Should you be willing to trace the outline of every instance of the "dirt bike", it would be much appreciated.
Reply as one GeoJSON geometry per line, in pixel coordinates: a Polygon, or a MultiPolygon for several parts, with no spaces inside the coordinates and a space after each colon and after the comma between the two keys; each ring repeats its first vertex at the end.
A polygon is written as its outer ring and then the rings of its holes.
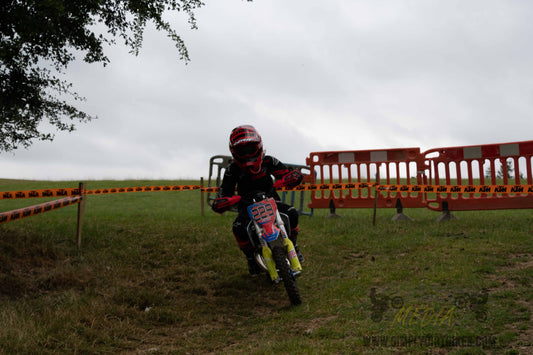
{"type": "Polygon", "coordinates": [[[246,208],[251,220],[247,228],[250,240],[254,248],[254,254],[257,264],[269,274],[271,280],[274,284],[283,283],[292,305],[298,305],[302,303],[302,299],[296,281],[296,277],[301,275],[302,271],[301,265],[295,251],[294,246],[288,236],[287,232],[290,228],[288,216],[279,212],[277,208],[276,201],[272,198],[267,198],[262,194],[257,194],[253,201],[255,202],[246,208]]]}

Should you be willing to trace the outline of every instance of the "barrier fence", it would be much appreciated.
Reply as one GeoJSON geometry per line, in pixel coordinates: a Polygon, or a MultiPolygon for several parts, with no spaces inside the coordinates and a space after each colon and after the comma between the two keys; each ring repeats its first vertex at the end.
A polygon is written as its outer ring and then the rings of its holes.
{"type": "Polygon", "coordinates": [[[82,217],[85,205],[84,190],[84,184],[80,183],[78,188],[36,190],[22,191],[9,191],[0,193],[0,199],[18,199],[29,198],[48,197],[69,196],[64,198],[35,205],[27,207],[0,213],[0,224],[32,216],[76,204],[78,204],[77,225],[77,243],[79,248],[81,245],[81,225],[82,217]]]}
{"type": "Polygon", "coordinates": [[[351,190],[341,190],[335,193],[331,192],[322,193],[312,192],[309,208],[330,208],[332,203],[338,208],[370,208],[375,207],[380,208],[395,207],[395,199],[401,196],[403,205],[407,207],[424,207],[424,202],[420,193],[411,191],[403,191],[399,192],[385,191],[383,198],[375,199],[371,187],[383,181],[388,185],[392,184],[410,186],[423,184],[419,175],[412,177],[412,172],[416,173],[421,162],[420,152],[419,148],[402,149],[376,150],[329,152],[318,152],[310,153],[310,157],[305,161],[310,167],[313,182],[322,184],[338,182],[359,183],[365,183],[369,186],[359,191],[351,190]],[[385,174],[379,172],[383,165],[385,169],[385,174]],[[401,174],[406,174],[407,178],[402,181],[401,174]]]}
{"type": "Polygon", "coordinates": [[[310,167],[312,180],[315,184],[352,183],[364,183],[368,185],[359,191],[343,189],[328,192],[312,191],[309,208],[396,208],[400,214],[403,207],[418,208],[426,208],[447,213],[453,211],[529,208],[533,208],[533,197],[530,186],[533,182],[532,160],[533,156],[533,141],[473,146],[438,148],[422,152],[417,148],[351,151],[312,152],[305,162],[310,167]],[[378,185],[377,189],[370,188],[378,185]]]}
{"type": "MultiPolygon", "coordinates": [[[[391,193],[456,194],[487,194],[533,196],[533,184],[525,185],[404,185],[382,185],[378,183],[325,183],[323,184],[310,184],[300,185],[294,188],[280,188],[281,192],[303,192],[307,191],[327,193],[331,197],[335,191],[352,191],[372,189],[380,193],[391,193]]],[[[66,190],[71,190],[72,196],[28,207],[0,213],[0,224],[46,212],[82,202],[85,195],[96,195],[133,192],[184,191],[199,190],[203,193],[212,193],[218,191],[218,187],[203,187],[199,185],[176,185],[174,186],[155,186],[133,187],[86,190],[82,189],[56,189],[1,192],[3,199],[27,198],[59,196],[66,190]],[[47,191],[43,194],[38,194],[42,191],[47,191]]]]}
{"type": "MultiPolygon", "coordinates": [[[[291,193],[291,205],[295,203],[295,193],[300,192],[300,214],[311,214],[302,212],[305,193],[310,192],[309,208],[381,208],[396,208],[400,216],[403,208],[427,208],[448,213],[452,211],[533,208],[533,141],[459,147],[437,148],[422,152],[417,148],[328,152],[312,152],[306,160],[307,166],[291,165],[292,168],[300,170],[308,169],[311,174],[304,174],[304,184],[291,189],[281,188],[283,200],[291,193]]],[[[97,195],[117,193],[183,191],[201,190],[201,209],[204,214],[204,193],[208,193],[206,201],[210,202],[210,194],[218,191],[222,172],[229,164],[229,156],[214,156],[211,161],[209,187],[203,187],[203,177],[200,185],[177,185],[110,188],[86,190],[82,182],[78,188],[65,188],[0,192],[0,200],[51,197],[63,197],[57,200],[0,213],[0,224],[46,212],[78,203],[78,246],[81,242],[81,220],[84,207],[85,195],[97,195]],[[212,166],[217,166],[216,186],[211,186],[212,166]],[[223,159],[219,163],[214,159],[223,159]]]]}
{"type": "MultiPolygon", "coordinates": [[[[504,185],[533,184],[533,171],[531,166],[533,154],[533,141],[522,142],[473,146],[441,148],[429,150],[424,153],[425,158],[428,184],[450,184],[454,176],[457,185],[471,185],[477,181],[482,185],[497,185],[499,180],[504,185]]],[[[533,208],[533,196],[521,191],[516,191],[512,194],[503,194],[493,191],[487,191],[480,195],[470,194],[464,194],[456,195],[439,193],[433,196],[429,196],[427,200],[427,207],[433,210],[439,210],[443,204],[450,210],[456,211],[506,209],[533,208]]]]}
{"type": "Polygon", "coordinates": [[[28,207],[18,209],[6,212],[0,213],[0,224],[19,219],[47,212],[53,210],[72,205],[80,202],[82,197],[80,196],[74,196],[57,200],[36,205],[28,207]]]}

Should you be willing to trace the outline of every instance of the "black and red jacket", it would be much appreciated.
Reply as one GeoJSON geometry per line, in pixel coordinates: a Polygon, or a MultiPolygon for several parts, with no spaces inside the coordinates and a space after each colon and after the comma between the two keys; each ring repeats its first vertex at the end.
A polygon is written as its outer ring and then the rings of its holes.
{"type": "Polygon", "coordinates": [[[219,192],[218,197],[230,197],[235,195],[235,191],[241,198],[239,205],[239,210],[252,203],[252,199],[258,191],[264,192],[267,196],[279,201],[280,199],[273,185],[272,175],[277,179],[281,178],[289,172],[287,166],[274,157],[266,155],[263,160],[259,174],[251,175],[246,173],[235,163],[231,163],[225,171],[219,192]]]}

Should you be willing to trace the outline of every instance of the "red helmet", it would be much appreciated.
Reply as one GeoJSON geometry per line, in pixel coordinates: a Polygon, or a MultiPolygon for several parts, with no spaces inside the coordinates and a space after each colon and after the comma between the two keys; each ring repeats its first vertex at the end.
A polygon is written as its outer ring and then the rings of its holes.
{"type": "Polygon", "coordinates": [[[241,125],[232,130],[230,137],[229,147],[234,160],[243,170],[251,174],[259,174],[264,154],[262,140],[256,129],[250,125],[241,125]]]}

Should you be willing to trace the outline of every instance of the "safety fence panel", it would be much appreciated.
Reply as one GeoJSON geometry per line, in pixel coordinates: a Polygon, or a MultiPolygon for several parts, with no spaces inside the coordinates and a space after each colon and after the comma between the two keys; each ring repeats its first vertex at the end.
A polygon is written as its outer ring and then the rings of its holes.
{"type": "Polygon", "coordinates": [[[332,208],[332,203],[335,208],[369,208],[373,207],[386,208],[396,208],[400,202],[403,207],[425,207],[423,193],[408,191],[382,191],[376,196],[372,187],[374,184],[401,185],[407,186],[424,184],[422,173],[424,161],[419,148],[404,148],[402,149],[315,152],[311,152],[305,163],[310,167],[312,180],[315,184],[356,183],[369,183],[368,187],[360,189],[346,189],[323,191],[311,191],[311,197],[310,208],[332,208]]]}
{"type": "MultiPolygon", "coordinates": [[[[423,153],[426,164],[429,185],[531,185],[533,181],[532,159],[533,155],[533,141],[511,143],[441,148],[432,149],[423,153]]],[[[464,193],[458,194],[448,193],[427,194],[427,207],[433,210],[448,210],[453,211],[533,208],[533,195],[525,191],[514,193],[464,193]]]]}
{"type": "MultiPolygon", "coordinates": [[[[217,155],[210,158],[209,172],[208,183],[208,187],[219,187],[221,183],[224,172],[230,164],[232,160],[232,156],[222,155],[217,155]]],[[[212,203],[216,196],[216,195],[209,192],[207,194],[207,202],[210,207],[212,203]]]]}

